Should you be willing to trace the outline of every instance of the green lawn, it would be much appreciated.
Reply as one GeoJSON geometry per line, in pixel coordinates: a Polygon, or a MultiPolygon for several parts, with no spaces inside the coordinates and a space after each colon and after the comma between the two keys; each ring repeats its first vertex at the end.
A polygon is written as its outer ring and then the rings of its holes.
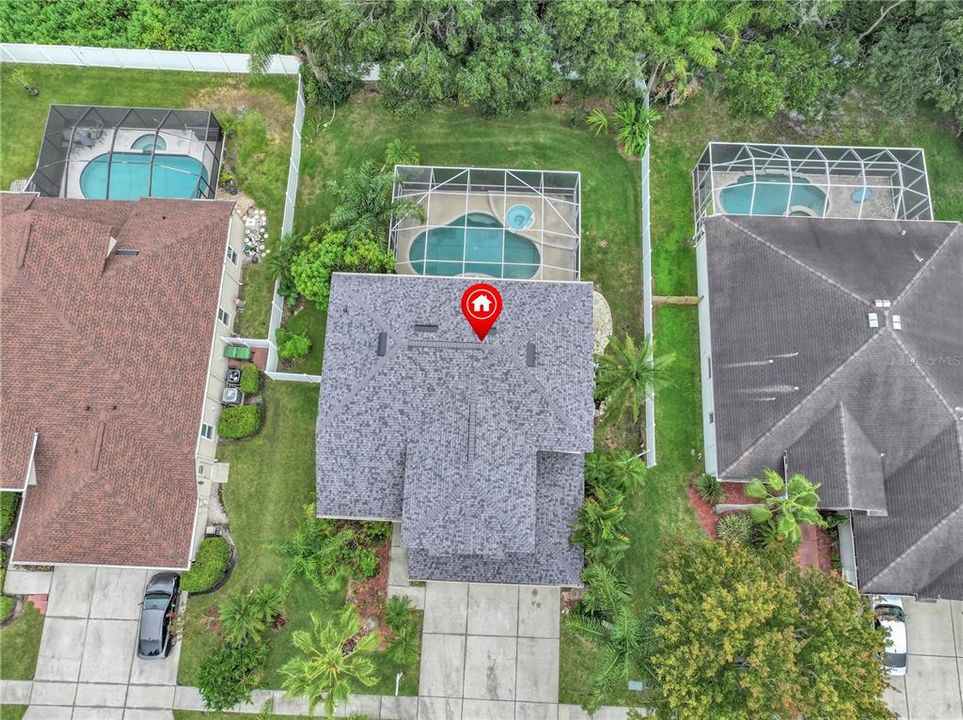
{"type": "MultiPolygon", "coordinates": [[[[238,561],[230,581],[216,593],[192,596],[187,605],[178,680],[181,684],[196,685],[201,663],[219,643],[218,635],[209,631],[207,613],[218,606],[228,595],[267,583],[280,584],[284,569],[283,559],[270,548],[274,545],[289,539],[315,497],[315,466],[314,437],[318,398],[318,386],[265,380],[263,394],[266,410],[264,426],[258,435],[248,440],[220,443],[218,459],[231,465],[229,480],[223,487],[223,497],[231,523],[231,533],[236,545],[238,561]]],[[[310,629],[309,613],[332,614],[344,606],[344,591],[324,598],[305,580],[294,587],[286,605],[286,624],[281,630],[269,632],[270,651],[265,664],[262,687],[280,688],[282,680],[279,669],[292,655],[291,634],[295,629],[310,629]]],[[[394,692],[394,668],[379,654],[374,657],[379,668],[380,690],[394,692]]],[[[417,690],[418,663],[407,669],[401,685],[402,694],[415,694],[417,690]]]]}
{"type": "Polygon", "coordinates": [[[4,705],[0,704],[0,720],[21,720],[26,712],[28,706],[18,705],[4,705]]]}
{"type": "MultiPolygon", "coordinates": [[[[14,179],[30,177],[36,164],[49,104],[94,104],[139,107],[200,108],[213,110],[226,128],[236,130],[236,137],[228,141],[225,150],[225,166],[231,166],[236,156],[236,176],[242,191],[269,215],[269,243],[274,246],[279,236],[290,152],[294,104],[297,80],[287,76],[254,76],[32,65],[29,74],[42,93],[34,99],[26,95],[10,75],[16,66],[4,62],[0,67],[0,89],[3,99],[0,109],[0,189],[7,189],[14,179]]],[[[237,331],[244,336],[265,337],[267,331],[270,295],[273,285],[261,266],[254,266],[247,274],[244,292],[249,302],[247,311],[237,318],[237,331]]]]}
{"type": "Polygon", "coordinates": [[[34,676],[39,650],[44,618],[30,603],[26,603],[21,614],[11,625],[0,630],[0,679],[9,680],[32,680],[34,676]]]}

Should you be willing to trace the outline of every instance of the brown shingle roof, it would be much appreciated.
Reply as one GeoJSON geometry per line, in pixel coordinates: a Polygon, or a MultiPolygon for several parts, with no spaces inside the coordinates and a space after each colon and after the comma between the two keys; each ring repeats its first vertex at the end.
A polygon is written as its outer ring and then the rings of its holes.
{"type": "Polygon", "coordinates": [[[23,489],[35,433],[40,433],[36,454],[36,484],[27,487],[13,557],[14,562],[102,564],[177,568],[187,566],[196,507],[195,454],[232,203],[147,199],[132,202],[59,199],[0,193],[0,487],[23,489]],[[138,248],[137,256],[106,255],[111,236],[119,247],[138,248]]]}

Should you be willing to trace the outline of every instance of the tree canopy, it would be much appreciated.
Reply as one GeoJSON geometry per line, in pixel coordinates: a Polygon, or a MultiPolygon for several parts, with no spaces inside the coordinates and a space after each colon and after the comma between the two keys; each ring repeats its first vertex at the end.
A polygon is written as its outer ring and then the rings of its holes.
{"type": "Polygon", "coordinates": [[[844,720],[868,720],[892,717],[881,697],[888,680],[879,657],[885,649],[885,631],[874,627],[872,613],[857,592],[837,578],[811,570],[802,571],[792,561],[765,555],[733,543],[699,541],[676,544],[662,559],[657,583],[658,593],[652,612],[651,640],[646,647],[644,665],[649,668],[654,682],[648,699],[660,717],[714,718],[723,717],[732,719],[822,717],[844,720]]]}

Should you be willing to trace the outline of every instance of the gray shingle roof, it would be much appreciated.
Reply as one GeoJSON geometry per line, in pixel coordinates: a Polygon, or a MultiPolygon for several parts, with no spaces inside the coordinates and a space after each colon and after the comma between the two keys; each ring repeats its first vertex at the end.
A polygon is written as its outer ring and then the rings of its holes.
{"type": "Polygon", "coordinates": [[[571,517],[582,498],[581,456],[593,445],[592,284],[493,280],[503,297],[504,309],[492,333],[480,343],[460,312],[460,298],[473,279],[410,276],[337,274],[332,278],[317,431],[318,512],[320,516],[402,520],[402,543],[409,549],[414,576],[528,583],[577,584],[582,559],[567,543],[571,517]],[[528,344],[535,345],[535,366],[527,365],[528,344]],[[560,459],[557,453],[573,453],[574,460],[560,459]]]}
{"type": "Polygon", "coordinates": [[[963,543],[963,294],[963,230],[955,223],[834,220],[718,216],[705,219],[708,266],[715,424],[720,476],[736,478],[753,477],[769,467],[802,473],[819,483],[822,506],[886,512],[886,517],[857,516],[855,532],[860,585],[866,590],[963,596],[963,565],[957,563],[963,543]],[[879,328],[869,327],[870,312],[879,314],[879,328]],[[888,301],[888,307],[876,307],[876,300],[888,301]]]}

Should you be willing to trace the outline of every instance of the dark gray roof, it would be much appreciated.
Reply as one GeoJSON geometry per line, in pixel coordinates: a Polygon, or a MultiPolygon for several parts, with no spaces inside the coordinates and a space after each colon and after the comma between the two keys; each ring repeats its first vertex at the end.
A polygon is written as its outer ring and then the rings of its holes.
{"type": "Polygon", "coordinates": [[[410,551],[413,577],[577,585],[582,560],[567,543],[571,517],[582,497],[581,454],[593,449],[592,284],[498,280],[489,281],[501,292],[505,307],[492,332],[480,343],[460,312],[461,295],[474,279],[409,276],[336,274],[332,279],[317,430],[318,516],[402,520],[402,542],[410,551]],[[572,461],[540,459],[540,454],[574,453],[572,461]],[[534,367],[528,364],[529,344],[535,345],[534,367]]]}
{"type": "Polygon", "coordinates": [[[720,477],[753,477],[769,467],[802,473],[819,483],[822,506],[885,512],[887,517],[859,516],[855,526],[859,581],[864,590],[963,595],[963,576],[947,575],[963,547],[963,244],[963,231],[954,223],[713,216],[705,220],[716,441],[720,477]],[[918,502],[914,493],[940,494],[940,503],[918,502]],[[953,540],[956,548],[944,558],[941,542],[953,540]],[[868,313],[878,313],[879,328],[870,328],[868,313]]]}

